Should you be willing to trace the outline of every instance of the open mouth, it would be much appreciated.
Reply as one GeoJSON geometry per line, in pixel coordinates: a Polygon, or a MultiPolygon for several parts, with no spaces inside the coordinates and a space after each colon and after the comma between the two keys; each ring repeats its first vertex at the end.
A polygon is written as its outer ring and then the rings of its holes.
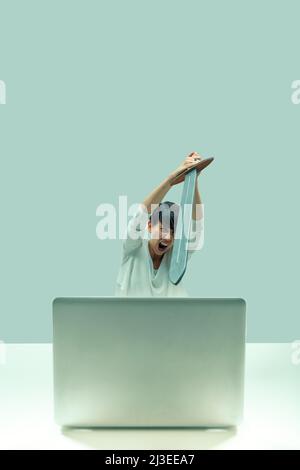
{"type": "Polygon", "coordinates": [[[158,245],[158,247],[159,251],[163,252],[164,251],[168,248],[168,244],[162,241],[160,241],[158,245]]]}

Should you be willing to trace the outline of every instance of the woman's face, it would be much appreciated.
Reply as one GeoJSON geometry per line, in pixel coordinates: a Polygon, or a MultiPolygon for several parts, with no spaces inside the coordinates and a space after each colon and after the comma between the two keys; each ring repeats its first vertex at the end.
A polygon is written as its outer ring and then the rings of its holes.
{"type": "Polygon", "coordinates": [[[149,220],[148,225],[148,230],[151,235],[151,238],[149,242],[153,251],[157,256],[161,256],[171,249],[174,241],[174,234],[172,229],[168,227],[168,228],[164,227],[160,221],[153,226],[149,220]]]}

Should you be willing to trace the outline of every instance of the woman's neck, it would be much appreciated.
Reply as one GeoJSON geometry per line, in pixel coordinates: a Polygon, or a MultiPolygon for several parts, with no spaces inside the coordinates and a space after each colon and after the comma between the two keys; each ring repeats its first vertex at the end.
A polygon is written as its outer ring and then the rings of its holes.
{"type": "Polygon", "coordinates": [[[148,243],[150,255],[152,259],[154,269],[158,269],[161,263],[162,259],[164,255],[158,256],[160,255],[155,254],[152,248],[150,241],[148,243]]]}

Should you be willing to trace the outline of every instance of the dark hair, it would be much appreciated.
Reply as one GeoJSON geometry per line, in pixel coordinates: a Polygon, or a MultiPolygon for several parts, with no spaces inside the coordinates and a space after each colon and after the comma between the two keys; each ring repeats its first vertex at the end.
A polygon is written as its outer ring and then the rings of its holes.
{"type": "Polygon", "coordinates": [[[176,228],[180,207],[180,206],[173,202],[165,201],[160,203],[155,209],[151,215],[150,214],[149,220],[153,225],[158,224],[156,223],[161,222],[164,227],[169,226],[174,233],[176,228]]]}

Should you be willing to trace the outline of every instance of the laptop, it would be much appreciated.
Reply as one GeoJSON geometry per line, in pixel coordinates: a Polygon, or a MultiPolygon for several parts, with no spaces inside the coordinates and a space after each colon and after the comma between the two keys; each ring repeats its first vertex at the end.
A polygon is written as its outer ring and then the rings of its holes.
{"type": "Polygon", "coordinates": [[[233,298],[205,299],[186,297],[171,298],[105,297],[56,298],[53,302],[53,327],[54,402],[55,422],[61,426],[84,427],[224,427],[239,425],[243,412],[246,304],[243,299],[233,298]]]}

